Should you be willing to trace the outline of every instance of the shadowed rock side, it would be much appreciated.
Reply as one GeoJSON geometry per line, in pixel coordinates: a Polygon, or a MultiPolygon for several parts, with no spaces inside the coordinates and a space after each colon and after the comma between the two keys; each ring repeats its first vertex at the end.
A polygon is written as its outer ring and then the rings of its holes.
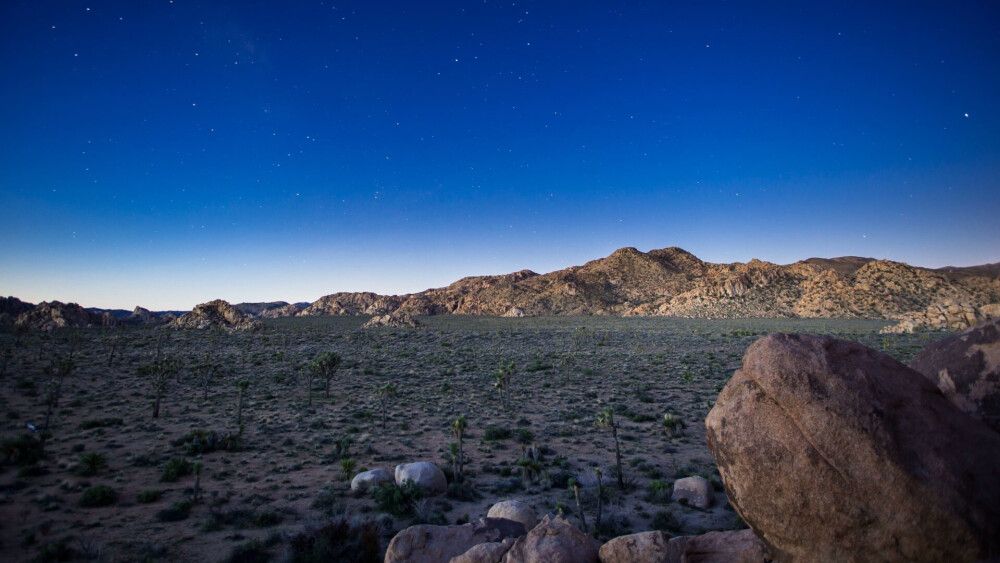
{"type": "Polygon", "coordinates": [[[15,323],[27,327],[31,330],[49,331],[61,328],[70,328],[112,326],[117,325],[117,320],[110,314],[103,315],[87,310],[75,303],[64,304],[58,301],[40,303],[28,311],[20,314],[15,323]]]}
{"type": "Polygon", "coordinates": [[[0,325],[10,325],[14,323],[20,315],[29,311],[36,306],[30,303],[24,302],[17,298],[11,296],[9,297],[0,297],[0,325]]]}
{"type": "Polygon", "coordinates": [[[963,411],[985,422],[1000,433],[1000,319],[995,319],[960,333],[929,344],[910,362],[909,366],[930,379],[953,404],[963,411]]]}
{"type": "Polygon", "coordinates": [[[466,277],[444,288],[430,289],[413,295],[383,296],[372,293],[340,293],[322,297],[298,315],[384,315],[398,310],[414,316],[449,314],[512,316],[563,315],[671,316],[727,318],[742,317],[792,317],[897,318],[949,300],[976,308],[1000,301],[1000,278],[988,276],[993,270],[987,267],[955,268],[942,272],[884,260],[850,257],[827,259],[814,258],[789,265],[778,265],[754,259],[747,263],[721,264],[708,263],[677,247],[641,252],[633,248],[621,248],[605,258],[542,275],[526,270],[505,275],[466,277]]]}
{"type": "Polygon", "coordinates": [[[732,505],[782,561],[970,561],[1000,556],[1000,435],[981,422],[959,411],[923,376],[888,356],[853,342],[815,336],[773,334],[750,345],[741,367],[723,390],[706,420],[708,442],[732,505]]]}
{"type": "Polygon", "coordinates": [[[184,314],[167,324],[167,328],[184,329],[207,329],[214,328],[232,330],[253,330],[262,327],[260,321],[254,320],[225,301],[220,299],[196,306],[191,312],[184,314]]]}
{"type": "Polygon", "coordinates": [[[154,313],[137,305],[131,314],[119,320],[122,324],[135,326],[144,325],[152,325],[163,324],[167,322],[160,314],[154,313]]]}

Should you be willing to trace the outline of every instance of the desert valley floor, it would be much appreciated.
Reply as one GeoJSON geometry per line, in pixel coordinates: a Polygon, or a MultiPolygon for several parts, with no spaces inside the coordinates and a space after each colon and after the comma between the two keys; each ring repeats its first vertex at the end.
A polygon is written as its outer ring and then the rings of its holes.
{"type": "Polygon", "coordinates": [[[268,320],[263,331],[231,332],[143,328],[75,329],[52,333],[0,333],[0,440],[0,557],[4,560],[203,561],[283,559],[296,535],[306,533],[334,515],[376,519],[383,526],[382,549],[394,532],[415,522],[453,523],[481,517],[494,502],[510,498],[527,501],[539,515],[561,511],[574,523],[581,516],[570,480],[580,483],[582,511],[593,526],[598,482],[593,468],[602,468],[604,493],[601,538],[657,528],[679,535],[743,527],[727,501],[705,441],[704,419],[720,389],[736,370],[748,345],[769,331],[816,333],[856,340],[904,361],[943,333],[878,334],[885,321],[822,319],[697,320],[693,319],[582,317],[514,318],[440,316],[422,318],[419,329],[360,329],[367,317],[317,317],[268,320]],[[464,439],[466,486],[409,504],[350,491],[350,478],[360,470],[429,460],[452,472],[452,423],[463,414],[468,421],[464,439]],[[701,474],[716,485],[716,506],[704,511],[669,499],[674,479],[701,474]],[[595,424],[597,414],[611,406],[620,427],[624,490],[617,486],[614,443],[610,431],[595,424]],[[328,350],[344,358],[330,382],[310,376],[309,363],[328,350]],[[175,363],[177,370],[167,370],[159,416],[152,417],[156,361],[175,363]],[[513,362],[510,405],[504,410],[494,385],[494,373],[513,362]],[[662,423],[667,413],[687,424],[682,433],[671,434],[662,423]],[[397,394],[386,396],[384,415],[377,391],[390,383],[397,394]],[[44,458],[34,456],[44,434],[44,458]],[[240,381],[244,384],[242,410],[238,409],[240,381]]]}

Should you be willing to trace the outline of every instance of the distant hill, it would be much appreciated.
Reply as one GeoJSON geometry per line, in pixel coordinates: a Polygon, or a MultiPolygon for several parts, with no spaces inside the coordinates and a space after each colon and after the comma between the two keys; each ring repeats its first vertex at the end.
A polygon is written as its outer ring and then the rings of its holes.
{"type": "MultiPolygon", "coordinates": [[[[676,246],[643,252],[629,246],[585,264],[543,274],[525,270],[503,275],[465,277],[445,287],[404,295],[381,295],[369,292],[344,292],[327,295],[311,303],[265,302],[228,305],[224,316],[234,317],[234,311],[251,318],[341,315],[434,315],[453,314],[507,316],[570,315],[662,316],[712,318],[795,317],[818,318],[913,318],[914,313],[936,318],[934,311],[971,310],[976,319],[1000,310],[1000,263],[968,267],[924,268],[893,261],[864,257],[810,258],[784,266],[754,259],[744,263],[709,263],[676,246]]],[[[97,316],[112,317],[126,324],[164,323],[187,312],[150,312],[138,307],[133,311],[91,309],[97,316]]],[[[0,298],[0,322],[11,322],[36,307],[12,297],[0,298]]]]}
{"type": "Polygon", "coordinates": [[[456,314],[509,316],[556,315],[674,316],[710,318],[761,317],[796,317],[897,318],[946,301],[978,307],[1000,302],[1000,264],[960,268],[926,269],[898,262],[861,257],[812,258],[787,265],[779,265],[754,259],[746,263],[721,264],[705,262],[687,251],[674,247],[644,252],[628,247],[586,264],[544,274],[526,270],[505,275],[466,277],[448,286],[402,296],[385,296],[372,293],[338,293],[324,296],[304,309],[297,315],[384,315],[398,311],[412,315],[456,314]]]}

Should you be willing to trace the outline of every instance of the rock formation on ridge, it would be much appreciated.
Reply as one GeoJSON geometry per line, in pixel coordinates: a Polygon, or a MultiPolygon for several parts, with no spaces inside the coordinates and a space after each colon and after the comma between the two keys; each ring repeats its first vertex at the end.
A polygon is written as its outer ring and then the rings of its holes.
{"type": "Polygon", "coordinates": [[[167,324],[167,328],[184,329],[200,329],[217,328],[231,330],[254,330],[263,326],[260,321],[254,320],[225,301],[220,299],[198,305],[190,312],[184,314],[167,324]]]}
{"type": "Polygon", "coordinates": [[[885,260],[854,257],[826,259],[813,258],[784,266],[753,259],[748,263],[710,264],[677,247],[644,252],[625,247],[604,258],[542,275],[526,270],[504,275],[466,277],[445,287],[402,296],[383,296],[372,293],[340,293],[324,296],[298,314],[303,315],[383,315],[399,310],[414,316],[449,314],[511,316],[566,315],[671,316],[714,318],[786,317],[901,318],[906,315],[951,301],[970,304],[977,308],[1000,303],[1000,278],[992,275],[994,265],[933,270],[885,260]]]}

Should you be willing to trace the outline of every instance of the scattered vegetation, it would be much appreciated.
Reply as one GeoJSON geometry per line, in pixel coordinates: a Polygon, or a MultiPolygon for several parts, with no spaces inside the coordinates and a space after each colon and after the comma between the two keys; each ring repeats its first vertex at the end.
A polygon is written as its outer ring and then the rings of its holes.
{"type": "Polygon", "coordinates": [[[88,488],[84,491],[78,504],[83,507],[99,507],[111,505],[117,500],[117,493],[108,486],[103,485],[95,485],[88,488]]]}

